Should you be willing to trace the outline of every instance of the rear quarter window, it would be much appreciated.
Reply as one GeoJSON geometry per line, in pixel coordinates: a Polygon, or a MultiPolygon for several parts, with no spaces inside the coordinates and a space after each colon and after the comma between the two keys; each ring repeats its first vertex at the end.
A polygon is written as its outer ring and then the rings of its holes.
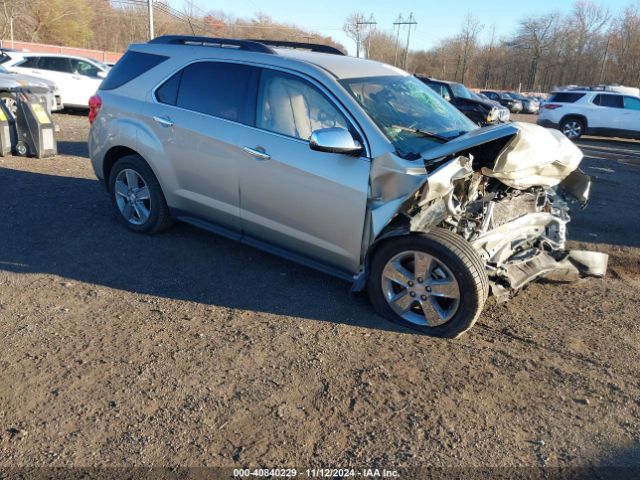
{"type": "Polygon", "coordinates": [[[603,94],[599,94],[593,99],[593,103],[600,106],[604,107],[619,108],[624,108],[623,99],[622,95],[603,94]]]}
{"type": "Polygon", "coordinates": [[[107,76],[102,83],[100,87],[101,90],[111,90],[119,87],[129,82],[168,59],[168,57],[159,55],[132,51],[127,51],[124,55],[109,72],[107,76]]]}
{"type": "Polygon", "coordinates": [[[573,103],[580,99],[586,95],[583,93],[569,92],[561,92],[557,93],[554,93],[549,97],[548,102],[572,103],[573,103]]]}

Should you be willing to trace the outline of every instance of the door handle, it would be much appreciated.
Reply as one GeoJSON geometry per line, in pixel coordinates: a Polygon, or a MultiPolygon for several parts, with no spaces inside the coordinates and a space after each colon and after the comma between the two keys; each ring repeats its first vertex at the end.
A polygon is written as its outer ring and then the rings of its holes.
{"type": "Polygon", "coordinates": [[[268,160],[272,157],[264,151],[265,150],[260,147],[256,149],[248,147],[244,147],[243,150],[244,151],[252,156],[257,159],[262,160],[268,160]]]}
{"type": "Polygon", "coordinates": [[[164,127],[170,127],[174,125],[174,123],[171,119],[167,117],[153,116],[153,120],[157,122],[159,124],[164,127]]]}

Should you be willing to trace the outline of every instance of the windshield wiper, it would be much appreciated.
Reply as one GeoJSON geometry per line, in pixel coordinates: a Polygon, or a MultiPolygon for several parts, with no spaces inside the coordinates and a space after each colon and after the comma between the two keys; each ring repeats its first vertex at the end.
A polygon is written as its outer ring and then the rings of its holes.
{"type": "Polygon", "coordinates": [[[453,137],[446,137],[442,135],[433,132],[422,130],[416,128],[406,127],[397,125],[393,125],[390,127],[413,133],[426,137],[433,138],[441,141],[445,143],[451,140],[453,137]]]}

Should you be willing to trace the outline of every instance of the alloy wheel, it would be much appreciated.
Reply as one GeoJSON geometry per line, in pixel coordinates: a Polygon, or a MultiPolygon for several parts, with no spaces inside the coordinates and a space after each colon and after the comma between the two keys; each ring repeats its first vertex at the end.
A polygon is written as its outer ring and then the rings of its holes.
{"type": "Polygon", "coordinates": [[[566,136],[570,139],[574,139],[579,137],[582,132],[582,126],[578,121],[574,120],[570,120],[563,125],[562,132],[566,136]]]}
{"type": "Polygon", "coordinates": [[[124,169],[118,173],[115,182],[115,189],[114,194],[118,208],[123,217],[130,223],[134,225],[142,225],[148,220],[151,214],[150,192],[147,184],[144,179],[139,173],[132,169],[124,169]]]}
{"type": "Polygon", "coordinates": [[[408,322],[423,326],[432,327],[442,325],[451,319],[457,312],[460,304],[460,290],[458,282],[449,268],[438,258],[421,251],[404,251],[391,258],[386,264],[382,273],[382,291],[387,302],[394,312],[408,322]]]}

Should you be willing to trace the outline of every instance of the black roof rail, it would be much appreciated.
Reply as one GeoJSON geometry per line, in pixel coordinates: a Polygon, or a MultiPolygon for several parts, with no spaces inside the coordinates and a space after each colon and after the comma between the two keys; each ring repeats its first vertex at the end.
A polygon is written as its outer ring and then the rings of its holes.
{"type": "Polygon", "coordinates": [[[258,42],[264,45],[279,47],[308,50],[316,52],[331,54],[344,56],[345,54],[340,50],[334,47],[328,45],[300,42],[273,40],[254,39],[256,40],[248,40],[254,42],[258,42]]]}
{"type": "Polygon", "coordinates": [[[166,44],[179,45],[212,46],[222,48],[233,48],[248,51],[263,53],[274,54],[273,50],[261,42],[246,40],[197,36],[173,35],[163,35],[150,40],[148,44],[166,44]]]}

